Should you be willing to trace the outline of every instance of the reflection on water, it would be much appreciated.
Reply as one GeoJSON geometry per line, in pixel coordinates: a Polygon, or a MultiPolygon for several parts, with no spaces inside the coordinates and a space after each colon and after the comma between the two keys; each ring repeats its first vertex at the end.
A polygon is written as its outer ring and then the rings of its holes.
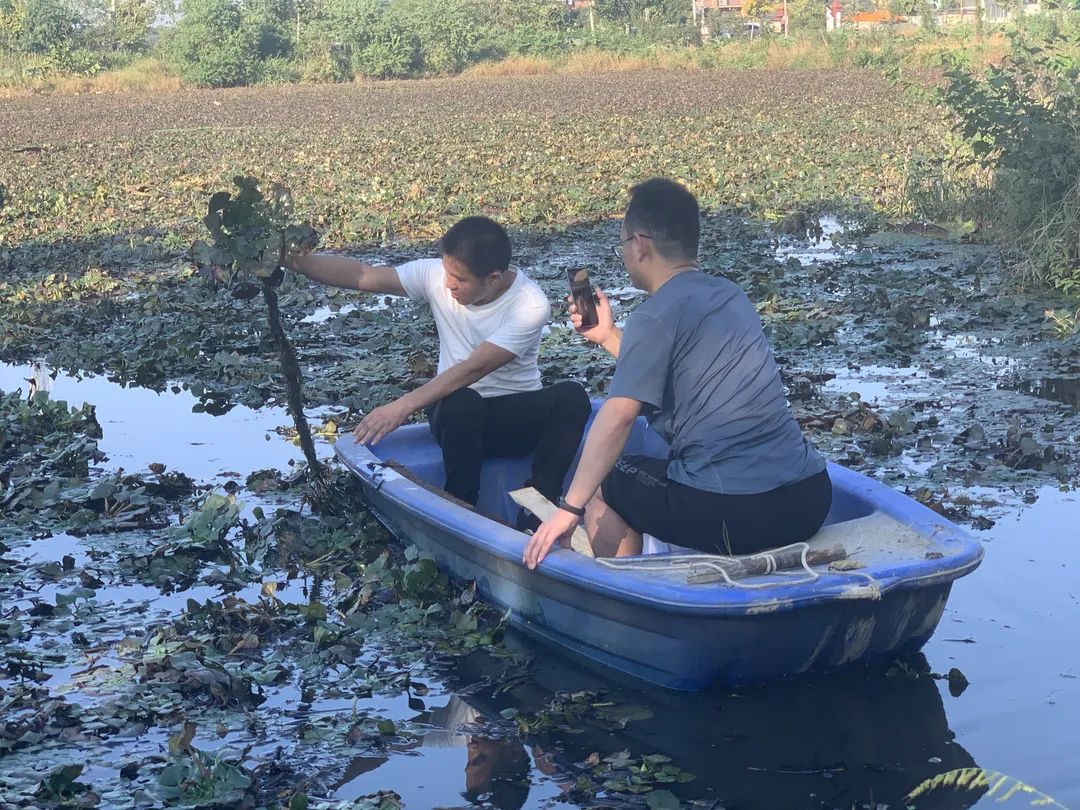
{"type": "Polygon", "coordinates": [[[452,695],[442,699],[443,704],[422,711],[410,721],[428,729],[414,742],[389,746],[387,756],[366,755],[355,757],[334,786],[335,796],[348,801],[374,792],[381,786],[393,785],[408,807],[449,807],[462,805],[462,801],[508,810],[535,805],[541,800],[553,801],[563,790],[556,782],[531,785],[530,772],[553,773],[554,769],[540,748],[525,744],[515,736],[495,737],[483,732],[485,725],[498,716],[494,703],[452,695]]]}
{"type": "MultiPolygon", "coordinates": [[[[641,693],[634,684],[619,684],[545,649],[537,656],[529,680],[504,693],[498,682],[465,698],[480,712],[492,717],[510,706],[525,714],[542,710],[553,692],[606,688],[605,699],[649,706],[654,716],[631,723],[622,731],[587,723],[580,733],[560,735],[554,759],[559,772],[533,773],[537,786],[572,785],[582,763],[595,751],[602,756],[624,749],[640,754],[664,753],[698,778],[677,790],[684,799],[718,800],[724,807],[851,807],[868,800],[893,806],[919,782],[947,770],[976,765],[970,753],[953,741],[940,692],[931,678],[889,674],[880,668],[787,682],[749,690],[692,694],[653,689],[641,693]]],[[[490,673],[493,662],[479,655],[461,662],[450,682],[472,683],[490,673]]],[[[973,806],[977,794],[957,798],[947,807],[973,806]]],[[[536,796],[529,795],[528,807],[541,807],[536,796]]]]}
{"type": "Polygon", "coordinates": [[[1064,377],[1060,378],[1043,378],[1018,382],[1010,385],[1002,385],[1001,387],[1016,391],[1043,399],[1064,403],[1075,410],[1080,410],[1080,377],[1064,377]]]}
{"type": "Polygon", "coordinates": [[[144,388],[126,388],[103,377],[74,377],[60,373],[53,379],[30,366],[0,364],[0,391],[30,390],[30,380],[36,380],[39,390],[48,390],[52,399],[67,401],[72,407],[88,402],[94,405],[104,435],[97,445],[109,457],[110,467],[124,467],[129,473],[144,472],[148,464],[158,462],[200,481],[227,473],[243,477],[255,470],[280,466],[289,460],[302,461],[300,449],[275,439],[275,429],[282,425],[291,425],[292,421],[283,407],[257,410],[238,405],[225,414],[214,417],[191,411],[198,399],[186,391],[158,393],[144,388]]]}
{"type": "MultiPolygon", "coordinates": [[[[981,536],[989,540],[985,563],[975,575],[957,584],[937,634],[907,669],[882,665],[745,689],[686,694],[645,686],[515,635],[507,642],[533,656],[524,676],[504,662],[478,653],[457,662],[442,678],[468,709],[442,698],[443,708],[417,716],[415,721],[440,728],[400,756],[358,760],[339,783],[338,798],[352,798],[390,786],[411,798],[408,807],[462,806],[462,797],[494,807],[548,807],[586,769],[583,763],[595,752],[603,757],[627,748],[636,756],[662,752],[697,779],[671,788],[683,798],[718,807],[759,808],[904,808],[903,797],[922,781],[953,769],[975,766],[1007,774],[1047,792],[1066,807],[1080,806],[1080,781],[1062,753],[1075,750],[1080,709],[1080,650],[1072,641],[1080,615],[1080,592],[1073,573],[1080,560],[1076,532],[1068,530],[1080,512],[1080,496],[1048,488],[1038,491],[1038,501],[981,536]],[[501,734],[513,736],[513,726],[499,719],[504,708],[529,716],[546,709],[555,692],[604,690],[603,700],[648,707],[652,716],[619,730],[585,721],[578,734],[559,731],[544,739],[492,745],[501,734]],[[481,794],[470,791],[473,763],[512,775],[513,790],[481,794]],[[939,674],[957,666],[972,685],[958,697],[951,697],[944,682],[918,673],[921,663],[939,674]],[[532,762],[527,785],[515,777],[524,756],[532,762]]],[[[919,809],[1003,806],[977,792],[942,792],[917,803],[919,809]]],[[[1013,798],[1005,807],[1027,807],[1031,796],[1013,798]]]]}

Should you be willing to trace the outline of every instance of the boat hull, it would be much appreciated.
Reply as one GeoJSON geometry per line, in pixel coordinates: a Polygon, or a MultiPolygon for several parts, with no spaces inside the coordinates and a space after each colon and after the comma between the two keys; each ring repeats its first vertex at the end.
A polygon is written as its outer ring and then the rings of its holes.
{"type": "MultiPolygon", "coordinates": [[[[821,572],[815,581],[790,584],[774,574],[750,589],[657,580],[645,573],[616,570],[569,550],[556,550],[533,572],[520,562],[527,537],[503,524],[453,504],[390,467],[382,460],[391,455],[430,479],[441,474],[437,448],[414,425],[395,448],[360,448],[347,439],[338,444],[338,455],[360,476],[370,508],[401,541],[430,553],[440,568],[459,580],[473,581],[484,600],[508,613],[511,623],[534,637],[623,672],[672,689],[699,690],[714,684],[741,685],[915,651],[932,635],[941,617],[954,580],[976,568],[983,554],[980,545],[966,533],[897,492],[852,471],[830,465],[835,501],[829,521],[841,527],[883,515],[923,543],[908,557],[874,556],[873,537],[867,536],[867,556],[877,561],[856,573],[821,572]]],[[[484,490],[505,494],[527,470],[517,461],[518,469],[485,470],[484,490]]]]}

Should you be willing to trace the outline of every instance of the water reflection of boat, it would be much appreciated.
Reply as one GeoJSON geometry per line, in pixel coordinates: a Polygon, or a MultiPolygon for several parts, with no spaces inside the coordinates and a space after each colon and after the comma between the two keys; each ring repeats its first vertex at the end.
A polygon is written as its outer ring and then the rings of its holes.
{"type": "Polygon", "coordinates": [[[409,721],[411,726],[428,729],[407,742],[396,742],[387,746],[385,753],[365,754],[354,758],[330,787],[339,798],[354,798],[364,791],[362,778],[389,762],[391,757],[397,755],[412,755],[430,759],[434,749],[458,749],[464,753],[462,771],[437,768],[425,778],[449,783],[443,790],[451,794],[456,792],[470,804],[478,803],[499,808],[521,808],[529,794],[530,758],[525,746],[516,736],[494,736],[483,732],[482,726],[492,718],[483,714],[475,703],[452,694],[423,709],[409,721]]]}
{"type": "MultiPolygon", "coordinates": [[[[494,459],[485,464],[478,514],[452,502],[392,468],[390,460],[406,467],[413,478],[431,485],[442,484],[441,454],[425,424],[400,428],[372,449],[343,438],[335,445],[338,456],[359,476],[372,509],[397,536],[430,552],[443,569],[460,578],[475,581],[485,599],[511,611],[512,621],[536,636],[643,679],[678,689],[699,689],[717,681],[733,684],[759,681],[917,649],[930,637],[941,616],[953,581],[978,566],[983,550],[973,538],[935,513],[895,491],[853,471],[831,466],[835,494],[827,528],[811,544],[842,542],[864,567],[858,571],[838,573],[822,569],[798,582],[778,574],[753,579],[752,589],[688,583],[685,569],[615,570],[594,559],[566,550],[556,551],[534,572],[520,564],[526,536],[507,526],[517,509],[506,493],[520,486],[528,471],[528,459],[494,459]]],[[[626,450],[662,456],[667,448],[639,419],[626,450]]],[[[678,553],[663,558],[677,563],[678,553]]]]}
{"type": "MultiPolygon", "coordinates": [[[[602,690],[604,701],[644,706],[652,715],[620,729],[588,721],[573,733],[557,733],[544,744],[564,773],[557,781],[572,783],[583,761],[595,751],[602,756],[627,748],[634,756],[663,752],[679,767],[696,775],[695,780],[677,789],[682,797],[716,799],[716,806],[747,808],[796,808],[904,807],[903,797],[922,781],[952,769],[976,767],[972,756],[953,739],[937,684],[928,676],[889,675],[883,668],[864,668],[767,684],[734,692],[705,691],[691,694],[662,690],[643,691],[583,669],[557,656],[538,656],[522,679],[491,674],[503,665],[480,653],[457,663],[448,684],[466,693],[465,699],[483,715],[497,718],[502,710],[512,707],[524,715],[532,715],[548,706],[554,693],[581,690],[602,690]]],[[[919,810],[971,807],[983,791],[959,793],[942,791],[917,802],[919,810]]]]}

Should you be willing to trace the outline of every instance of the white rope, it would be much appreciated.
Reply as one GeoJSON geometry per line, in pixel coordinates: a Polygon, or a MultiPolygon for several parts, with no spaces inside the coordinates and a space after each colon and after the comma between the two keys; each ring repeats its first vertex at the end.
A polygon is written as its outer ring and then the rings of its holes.
{"type": "MultiPolygon", "coordinates": [[[[731,556],[698,553],[694,554],[650,555],[628,558],[595,558],[597,563],[614,569],[646,572],[650,571],[671,572],[686,571],[688,579],[693,575],[710,571],[718,572],[726,585],[747,590],[767,589],[781,585],[809,584],[820,579],[822,575],[810,567],[807,558],[811,546],[805,542],[800,542],[739,558],[731,556]],[[736,580],[731,577],[725,565],[755,558],[765,560],[766,571],[754,577],[773,576],[782,577],[782,582],[747,583],[736,580]],[[776,555],[787,550],[800,549],[800,560],[801,570],[789,572],[779,570],[776,555]]],[[[858,571],[846,572],[829,572],[835,575],[852,577],[868,580],[867,584],[846,590],[843,594],[845,598],[867,598],[878,601],[882,595],[880,583],[870,574],[858,571]]]]}

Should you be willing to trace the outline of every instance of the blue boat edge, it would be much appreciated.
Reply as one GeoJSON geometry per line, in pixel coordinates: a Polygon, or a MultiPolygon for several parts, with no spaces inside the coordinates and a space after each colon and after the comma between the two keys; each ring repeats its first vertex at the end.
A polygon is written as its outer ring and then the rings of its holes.
{"type": "MultiPolygon", "coordinates": [[[[511,622],[535,637],[669,689],[698,690],[717,682],[733,685],[772,679],[875,657],[917,650],[937,628],[953,581],[977,568],[984,552],[978,540],[933,511],[873,479],[835,464],[828,465],[838,497],[829,521],[839,524],[866,512],[865,505],[904,522],[940,550],[926,558],[874,572],[882,590],[875,600],[853,598],[852,576],[830,575],[806,586],[781,583],[754,591],[663,584],[646,592],[627,590],[627,575],[569,550],[555,551],[537,571],[528,571],[521,562],[527,536],[490,518],[454,504],[394,471],[378,453],[347,438],[338,441],[334,452],[361,479],[369,506],[397,537],[431,552],[440,566],[456,578],[475,581],[485,600],[510,613],[511,622]]],[[[433,444],[425,424],[399,428],[400,437],[433,444]]]]}

